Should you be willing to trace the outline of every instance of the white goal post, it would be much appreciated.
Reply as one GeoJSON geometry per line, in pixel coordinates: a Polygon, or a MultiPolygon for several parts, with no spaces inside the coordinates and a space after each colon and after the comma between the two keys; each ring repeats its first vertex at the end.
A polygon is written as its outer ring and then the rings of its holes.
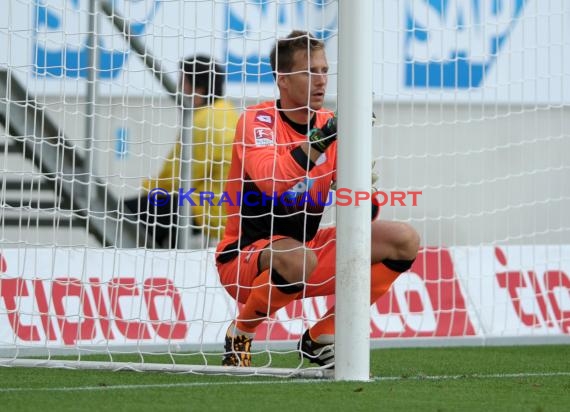
{"type": "MultiPolygon", "coordinates": [[[[172,0],[9,0],[0,17],[0,366],[44,366],[315,377],[357,380],[369,379],[369,348],[423,346],[534,344],[570,343],[570,159],[570,3],[562,0],[494,0],[443,2],[424,0],[351,1],[347,0],[172,0]],[[253,347],[254,368],[221,368],[225,331],[239,309],[220,283],[213,252],[224,219],[184,206],[170,214],[179,219],[144,222],[130,207],[140,207],[180,138],[184,160],[170,170],[186,181],[203,172],[220,183],[212,170],[230,160],[199,155],[201,126],[195,125],[177,94],[181,60],[200,53],[214,57],[225,73],[224,97],[241,114],[249,105],[278,98],[269,62],[269,52],[276,40],[294,29],[307,30],[324,41],[330,68],[326,107],[338,111],[340,128],[337,191],[322,220],[322,227],[338,225],[338,306],[335,372],[314,368],[298,359],[297,345],[300,335],[335,303],[335,297],[310,298],[290,304],[258,328],[253,347]],[[380,218],[410,223],[421,236],[421,249],[414,264],[379,301],[368,307],[369,223],[370,199],[357,201],[354,193],[369,193],[371,171],[378,177],[374,199],[382,204],[380,218]]],[[[223,152],[224,145],[213,143],[210,154],[223,152]]]]}
{"type": "MultiPolygon", "coordinates": [[[[372,111],[373,35],[373,1],[352,2],[344,0],[339,2],[338,116],[339,124],[337,187],[362,192],[370,191],[372,132],[371,115],[372,111]]],[[[337,208],[336,273],[335,361],[335,378],[341,380],[368,380],[370,376],[370,298],[371,234],[370,230],[371,202],[365,202],[361,205],[351,205],[337,208]]]]}

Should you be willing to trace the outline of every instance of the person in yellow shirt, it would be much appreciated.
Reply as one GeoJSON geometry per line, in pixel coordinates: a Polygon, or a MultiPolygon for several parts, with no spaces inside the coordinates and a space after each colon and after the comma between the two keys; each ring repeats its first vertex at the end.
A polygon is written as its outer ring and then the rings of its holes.
{"type": "Polygon", "coordinates": [[[208,56],[198,55],[184,59],[181,63],[181,73],[180,86],[183,108],[192,110],[191,139],[191,156],[190,167],[191,183],[186,188],[181,185],[181,174],[182,132],[173,148],[167,157],[158,176],[144,181],[142,185],[143,191],[142,196],[126,201],[126,206],[138,215],[154,247],[178,247],[177,232],[179,201],[179,191],[186,193],[192,190],[191,201],[181,198],[191,206],[191,222],[194,234],[205,240],[201,245],[206,246],[215,244],[222,237],[226,219],[225,206],[217,206],[224,189],[231,159],[233,141],[239,114],[231,102],[224,98],[225,74],[221,66],[208,56]],[[153,198],[148,194],[159,187],[167,201],[153,198]]]}

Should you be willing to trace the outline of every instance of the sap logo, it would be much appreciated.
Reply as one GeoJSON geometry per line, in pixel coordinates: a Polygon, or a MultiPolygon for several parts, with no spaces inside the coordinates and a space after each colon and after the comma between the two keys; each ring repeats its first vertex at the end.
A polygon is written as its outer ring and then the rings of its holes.
{"type": "Polygon", "coordinates": [[[312,187],[314,182],[313,179],[307,177],[300,181],[298,182],[292,187],[285,192],[287,200],[288,199],[294,199],[300,195],[301,195],[306,192],[312,187]]]}
{"type": "MultiPolygon", "coordinates": [[[[34,28],[35,38],[33,59],[36,74],[58,77],[87,78],[89,73],[89,58],[90,51],[87,44],[89,23],[88,4],[88,0],[38,0],[35,4],[34,28]]],[[[129,53],[128,45],[117,50],[116,44],[126,44],[122,34],[114,28],[110,29],[111,23],[107,22],[106,31],[97,31],[97,58],[96,75],[102,79],[109,79],[117,77],[126,63],[129,53]]],[[[141,35],[154,17],[161,0],[111,0],[114,10],[126,18],[129,25],[130,34],[141,35]]]]}
{"type": "Polygon", "coordinates": [[[304,28],[326,43],[337,31],[337,15],[336,4],[327,0],[315,0],[310,2],[302,0],[295,0],[286,4],[280,4],[272,0],[246,0],[241,2],[227,1],[226,6],[223,32],[226,34],[224,56],[227,56],[227,78],[229,82],[273,83],[273,76],[269,56],[271,50],[275,43],[276,37],[284,37],[295,28],[304,28]]]}
{"type": "Polygon", "coordinates": [[[410,87],[459,88],[479,87],[486,73],[494,63],[498,54],[511,32],[527,1],[526,0],[408,0],[406,5],[405,66],[405,85],[410,87]]]}

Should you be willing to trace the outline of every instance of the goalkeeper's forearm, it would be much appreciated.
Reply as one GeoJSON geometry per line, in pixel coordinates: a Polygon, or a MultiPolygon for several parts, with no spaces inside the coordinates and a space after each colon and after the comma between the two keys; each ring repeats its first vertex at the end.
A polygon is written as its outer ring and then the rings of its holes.
{"type": "Polygon", "coordinates": [[[313,163],[315,163],[322,154],[323,153],[319,151],[312,147],[310,143],[306,142],[305,142],[300,145],[301,148],[313,163]]]}

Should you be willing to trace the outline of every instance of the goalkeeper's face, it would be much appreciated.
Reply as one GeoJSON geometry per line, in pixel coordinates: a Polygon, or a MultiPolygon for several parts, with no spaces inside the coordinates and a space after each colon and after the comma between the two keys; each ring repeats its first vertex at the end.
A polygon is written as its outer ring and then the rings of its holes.
{"type": "Polygon", "coordinates": [[[324,50],[313,50],[309,55],[305,50],[301,50],[294,53],[294,60],[290,74],[283,76],[283,80],[280,85],[280,91],[282,103],[285,99],[291,108],[304,108],[308,107],[314,110],[320,109],[324,103],[326,89],[328,81],[328,72],[329,68],[324,50]]]}

